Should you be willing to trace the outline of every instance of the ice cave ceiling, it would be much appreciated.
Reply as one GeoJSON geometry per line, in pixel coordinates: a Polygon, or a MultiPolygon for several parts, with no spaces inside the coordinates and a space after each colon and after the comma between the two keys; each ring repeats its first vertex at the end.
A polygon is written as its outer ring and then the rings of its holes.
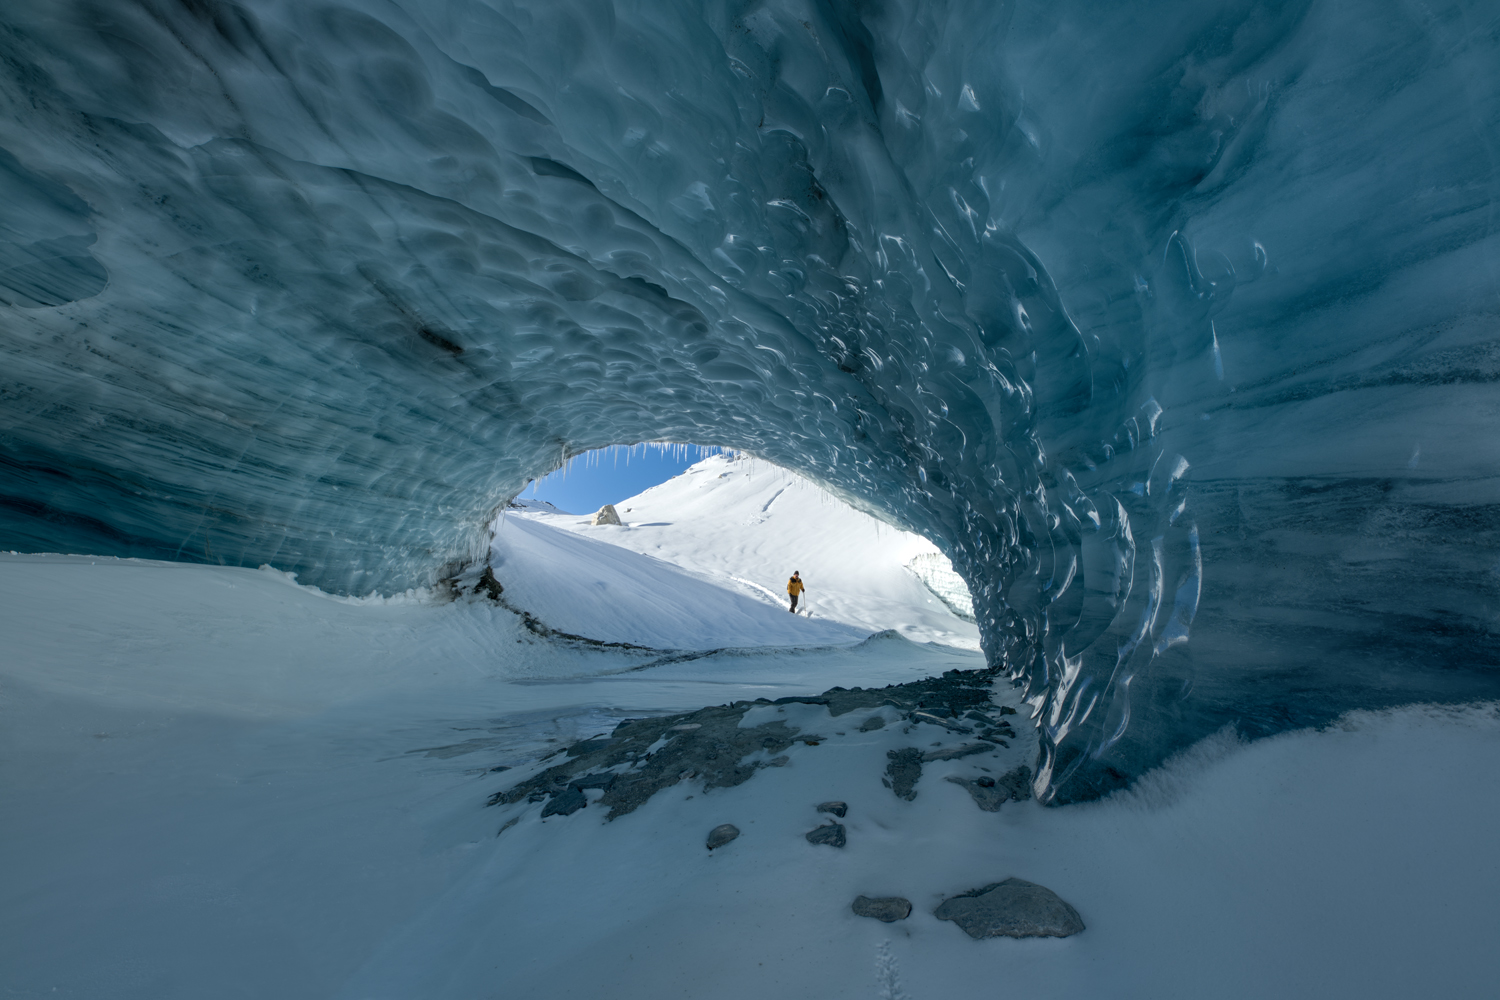
{"type": "Polygon", "coordinates": [[[987,652],[1028,684],[1045,740],[1040,785],[1060,801],[1105,789],[1229,721],[1251,735],[1323,721],[1347,706],[1500,694],[1496,634],[1500,603],[1500,9],[1493,3],[997,0],[522,0],[16,0],[0,8],[0,547],[279,566],[327,589],[362,592],[428,583],[479,552],[494,508],[569,454],[612,443],[665,439],[735,447],[807,474],[873,512],[935,538],[972,585],[987,652]]]}

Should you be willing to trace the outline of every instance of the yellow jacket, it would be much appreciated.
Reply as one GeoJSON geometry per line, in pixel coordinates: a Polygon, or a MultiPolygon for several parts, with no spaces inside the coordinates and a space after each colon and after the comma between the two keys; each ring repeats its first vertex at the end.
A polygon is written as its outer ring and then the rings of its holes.
{"type": "Polygon", "coordinates": [[[794,577],[788,580],[787,589],[787,593],[792,596],[800,595],[804,591],[804,586],[800,579],[794,577]]]}

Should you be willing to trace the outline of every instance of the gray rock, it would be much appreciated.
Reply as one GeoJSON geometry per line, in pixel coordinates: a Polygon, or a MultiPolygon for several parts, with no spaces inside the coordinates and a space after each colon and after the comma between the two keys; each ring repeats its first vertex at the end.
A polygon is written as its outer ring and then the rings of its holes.
{"type": "Polygon", "coordinates": [[[831,823],[820,826],[809,832],[805,835],[808,842],[817,845],[825,845],[840,848],[844,847],[846,843],[846,828],[841,824],[831,823]]]}
{"type": "Polygon", "coordinates": [[[999,936],[1020,937],[1067,937],[1084,930],[1085,926],[1075,909],[1049,889],[1017,878],[1010,878],[946,899],[933,913],[938,919],[953,921],[974,939],[999,936]]]}
{"type": "Polygon", "coordinates": [[[822,813],[830,813],[842,819],[847,813],[848,808],[847,803],[841,801],[828,801],[819,804],[816,808],[817,812],[822,813]]]}
{"type": "Polygon", "coordinates": [[[543,809],[541,814],[544,818],[553,814],[568,815],[586,806],[587,801],[582,790],[571,785],[562,791],[554,794],[543,809]]]}
{"type": "Polygon", "coordinates": [[[899,797],[910,801],[917,797],[915,787],[921,775],[923,759],[923,751],[911,747],[887,751],[888,762],[883,783],[899,797]]]}
{"type": "Polygon", "coordinates": [[[706,843],[707,849],[711,851],[732,841],[740,835],[739,829],[731,824],[722,824],[710,831],[706,843]]]}
{"type": "Polygon", "coordinates": [[[621,525],[622,523],[614,506],[610,504],[605,504],[592,516],[590,521],[591,525],[621,525]]]}
{"type": "Polygon", "coordinates": [[[856,915],[880,920],[884,922],[892,922],[906,918],[911,913],[912,905],[907,899],[900,897],[887,897],[873,898],[860,895],[853,902],[851,908],[856,915]]]}
{"type": "Polygon", "coordinates": [[[886,720],[881,715],[872,715],[863,722],[859,727],[859,732],[869,732],[883,728],[886,724],[886,720]]]}

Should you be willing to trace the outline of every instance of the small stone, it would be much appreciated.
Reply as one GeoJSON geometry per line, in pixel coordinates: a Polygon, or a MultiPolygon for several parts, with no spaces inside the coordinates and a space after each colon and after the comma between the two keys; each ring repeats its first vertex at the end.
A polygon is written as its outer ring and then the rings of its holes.
{"type": "Polygon", "coordinates": [[[847,813],[848,808],[847,803],[840,801],[827,801],[817,805],[816,810],[820,813],[830,813],[842,819],[847,813]]]}
{"type": "Polygon", "coordinates": [[[1020,937],[1067,937],[1084,930],[1085,926],[1075,909],[1049,889],[1017,878],[1010,878],[945,900],[933,913],[938,919],[953,921],[974,939],[999,936],[1020,937]]]}
{"type": "Polygon", "coordinates": [[[851,908],[856,915],[880,920],[884,922],[892,922],[904,919],[911,913],[912,905],[907,899],[900,897],[887,897],[873,898],[860,895],[853,902],[851,908]]]}
{"type": "Polygon", "coordinates": [[[846,829],[842,824],[830,823],[816,828],[805,835],[808,842],[817,845],[825,845],[840,848],[844,847],[846,843],[846,829]]]}
{"type": "Polygon", "coordinates": [[[880,715],[872,715],[863,722],[859,727],[859,732],[869,732],[883,728],[886,724],[886,720],[880,715]]]}
{"type": "Polygon", "coordinates": [[[711,851],[732,841],[740,835],[739,829],[731,824],[722,824],[710,831],[706,843],[707,849],[711,851]]]}

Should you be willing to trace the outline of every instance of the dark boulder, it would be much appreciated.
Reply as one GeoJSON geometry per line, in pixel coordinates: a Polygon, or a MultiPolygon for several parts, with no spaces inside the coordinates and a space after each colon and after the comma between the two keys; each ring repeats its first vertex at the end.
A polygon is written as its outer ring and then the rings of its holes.
{"type": "Polygon", "coordinates": [[[576,787],[570,785],[564,790],[553,795],[544,807],[541,814],[544,818],[553,814],[568,815],[586,806],[587,801],[583,791],[576,787]]]}
{"type": "Polygon", "coordinates": [[[999,936],[1017,937],[1067,937],[1084,930],[1085,926],[1076,910],[1049,889],[1017,878],[1009,878],[1002,882],[990,884],[945,900],[933,913],[938,919],[953,921],[974,939],[999,936]]]}

